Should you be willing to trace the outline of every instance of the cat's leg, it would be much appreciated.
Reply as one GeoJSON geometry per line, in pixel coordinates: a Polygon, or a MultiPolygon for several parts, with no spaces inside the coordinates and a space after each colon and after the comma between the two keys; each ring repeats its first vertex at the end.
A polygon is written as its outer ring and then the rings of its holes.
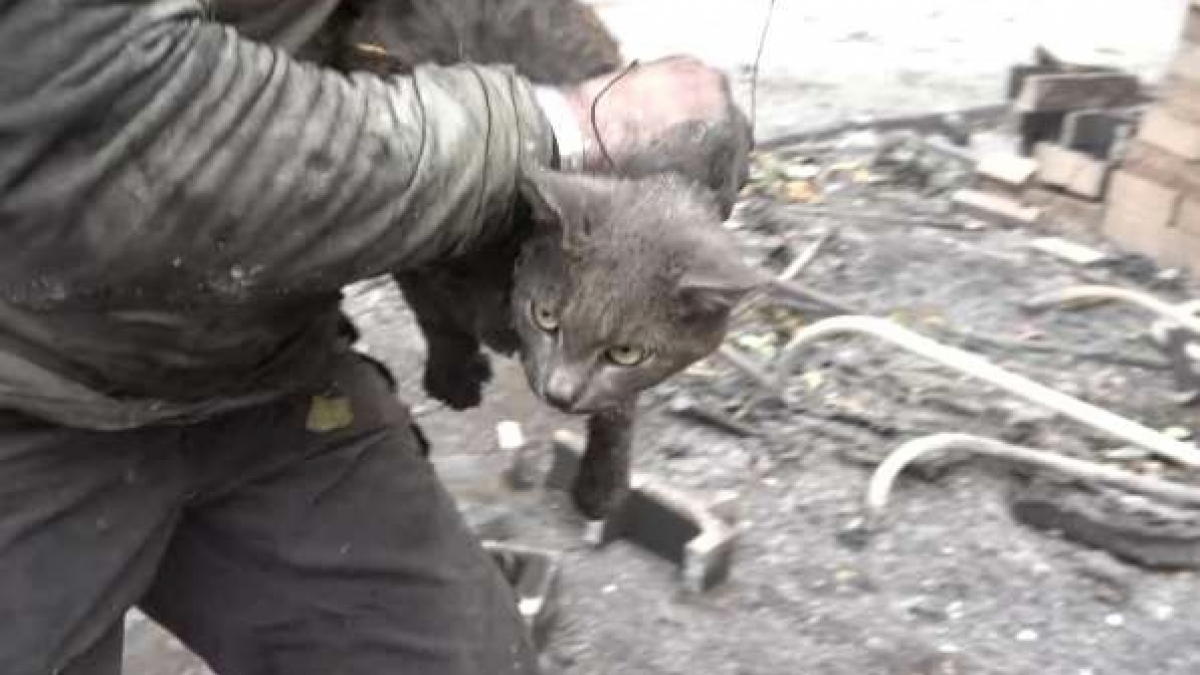
{"type": "Polygon", "coordinates": [[[414,275],[396,275],[395,278],[421,329],[427,344],[427,356],[422,384],[429,395],[457,410],[472,408],[481,402],[484,385],[491,379],[492,372],[487,356],[482,352],[479,339],[464,327],[464,322],[454,313],[455,309],[462,310],[462,303],[447,302],[433,287],[414,275]]]}
{"type": "Polygon", "coordinates": [[[587,443],[572,490],[572,495],[577,508],[590,519],[601,519],[625,497],[629,490],[631,466],[631,452],[635,419],[636,399],[615,410],[594,415],[589,418],[587,443]]]}

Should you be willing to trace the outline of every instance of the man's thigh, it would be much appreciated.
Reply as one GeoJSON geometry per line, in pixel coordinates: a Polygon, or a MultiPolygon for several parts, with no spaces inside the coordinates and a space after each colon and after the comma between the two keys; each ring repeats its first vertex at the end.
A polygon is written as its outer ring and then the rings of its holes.
{"type": "Polygon", "coordinates": [[[178,452],[179,431],[162,429],[114,433],[94,433],[48,426],[12,414],[0,413],[0,667],[6,675],[44,675],[61,672],[70,675],[109,675],[119,672],[122,619],[127,608],[134,604],[150,584],[167,543],[182,500],[184,478],[178,452]]]}
{"type": "Polygon", "coordinates": [[[404,411],[373,367],[356,358],[340,367],[335,385],[322,395],[228,416],[221,424],[208,426],[207,442],[193,447],[200,476],[208,476],[207,488],[182,519],[155,586],[142,607],[206,659],[220,675],[310,674],[377,675],[405,674],[470,675],[528,674],[535,672],[533,655],[506,583],[470,534],[425,459],[404,411]]]}

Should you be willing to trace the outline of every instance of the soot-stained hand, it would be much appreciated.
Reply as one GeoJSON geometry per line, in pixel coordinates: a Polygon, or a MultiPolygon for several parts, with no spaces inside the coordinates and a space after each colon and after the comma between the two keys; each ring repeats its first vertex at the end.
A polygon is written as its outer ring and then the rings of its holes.
{"type": "Polygon", "coordinates": [[[637,65],[587,81],[565,93],[584,135],[584,169],[591,171],[635,177],[666,171],[681,173],[714,190],[727,216],[748,176],[748,156],[754,142],[747,116],[735,105],[727,75],[691,57],[677,56],[637,65]]]}

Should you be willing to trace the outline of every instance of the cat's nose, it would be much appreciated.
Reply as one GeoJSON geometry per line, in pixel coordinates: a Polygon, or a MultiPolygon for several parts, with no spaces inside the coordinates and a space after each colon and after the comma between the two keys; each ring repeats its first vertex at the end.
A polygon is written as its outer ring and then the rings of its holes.
{"type": "Polygon", "coordinates": [[[566,369],[561,368],[553,370],[547,379],[544,389],[544,395],[548,402],[556,407],[565,411],[571,411],[579,401],[583,390],[583,379],[566,369]]]}

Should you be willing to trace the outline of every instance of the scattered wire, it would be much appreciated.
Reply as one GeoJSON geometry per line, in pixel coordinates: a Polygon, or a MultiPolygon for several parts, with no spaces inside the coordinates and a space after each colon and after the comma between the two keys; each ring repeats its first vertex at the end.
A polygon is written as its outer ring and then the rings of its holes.
{"type": "Polygon", "coordinates": [[[769,0],[767,12],[760,36],[752,72],[751,95],[751,130],[757,132],[757,93],[761,61],[772,22],[775,8],[776,0],[769,0]]]}
{"type": "Polygon", "coordinates": [[[590,113],[590,122],[599,147],[603,156],[614,173],[618,170],[608,150],[605,143],[597,121],[597,114],[598,106],[602,98],[621,80],[641,64],[637,60],[633,60],[630,64],[605,85],[592,102],[590,113]]]}

